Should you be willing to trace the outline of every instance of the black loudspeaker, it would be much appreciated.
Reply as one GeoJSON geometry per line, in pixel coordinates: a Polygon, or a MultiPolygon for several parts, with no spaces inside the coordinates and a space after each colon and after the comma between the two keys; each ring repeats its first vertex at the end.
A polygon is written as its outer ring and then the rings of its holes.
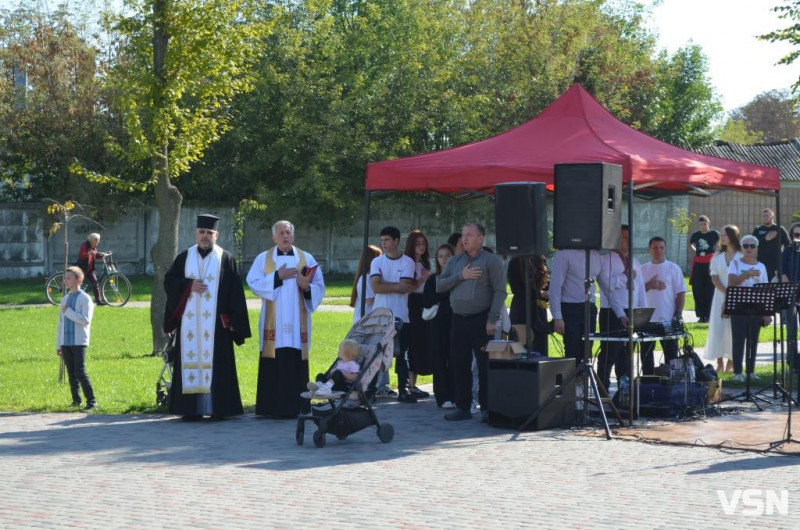
{"type": "Polygon", "coordinates": [[[546,254],[548,250],[547,231],[547,209],[545,183],[523,182],[496,184],[495,193],[496,244],[498,254],[509,255],[521,255],[546,254]]]}
{"type": "Polygon", "coordinates": [[[621,221],[622,193],[622,166],[603,163],[577,163],[575,164],[556,164],[554,174],[554,248],[561,249],[615,250],[619,248],[621,221]]]}
{"type": "Polygon", "coordinates": [[[567,385],[562,384],[575,366],[575,359],[546,359],[489,360],[488,373],[488,423],[493,426],[519,428],[539,407],[540,403],[544,402],[553,390],[558,389],[556,396],[528,427],[535,430],[563,426],[569,426],[575,424],[575,412],[576,394],[574,377],[567,385]]]}

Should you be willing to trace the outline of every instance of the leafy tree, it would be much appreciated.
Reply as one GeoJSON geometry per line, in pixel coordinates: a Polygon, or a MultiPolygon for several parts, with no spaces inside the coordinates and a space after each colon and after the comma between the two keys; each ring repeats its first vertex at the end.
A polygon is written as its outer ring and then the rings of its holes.
{"type": "Polygon", "coordinates": [[[71,174],[69,168],[74,158],[90,160],[95,164],[103,165],[103,139],[106,123],[104,116],[96,111],[101,96],[96,80],[99,61],[97,50],[83,38],[81,29],[71,21],[71,15],[66,9],[59,9],[49,16],[28,7],[21,7],[17,10],[0,12],[0,140],[0,162],[4,187],[0,192],[3,200],[39,200],[45,197],[78,197],[86,204],[100,203],[100,190],[71,174]]]}
{"type": "Polygon", "coordinates": [[[112,112],[119,114],[123,127],[119,135],[108,142],[109,149],[127,163],[133,165],[150,164],[152,171],[145,179],[136,174],[110,175],[75,167],[75,171],[82,173],[92,180],[128,191],[152,189],[159,214],[158,238],[152,249],[155,274],[151,310],[154,352],[163,341],[162,322],[166,298],[162,285],[165,274],[177,254],[179,216],[183,198],[175,183],[231,125],[227,108],[234,96],[252,89],[249,68],[257,50],[257,36],[262,28],[253,18],[254,5],[244,0],[126,0],[122,14],[107,14],[107,24],[118,43],[115,65],[108,73],[107,86],[112,103],[112,112]]]}
{"type": "Polygon", "coordinates": [[[758,133],[762,136],[764,142],[773,142],[786,140],[800,136],[800,113],[788,91],[782,90],[772,90],[758,95],[753,100],[742,107],[733,111],[731,115],[731,120],[740,120],[746,124],[748,130],[758,133]]]}
{"type": "Polygon", "coordinates": [[[751,144],[760,143],[764,141],[763,133],[759,131],[753,131],[749,129],[746,120],[742,119],[729,118],[718,134],[719,139],[723,141],[747,145],[751,144]]]}
{"type": "Polygon", "coordinates": [[[691,45],[677,51],[671,58],[662,52],[660,62],[657,98],[653,103],[657,108],[656,115],[646,130],[658,139],[686,149],[696,149],[710,143],[714,138],[713,122],[721,115],[723,109],[707,78],[707,59],[699,46],[691,45]]]}
{"type": "MultiPolygon", "coordinates": [[[[759,38],[772,42],[781,41],[786,41],[795,46],[795,49],[779,60],[778,64],[791,65],[800,57],[800,0],[784,0],[783,5],[775,6],[772,10],[779,14],[779,18],[786,20],[790,25],[784,28],[779,29],[761,36],[759,38]]],[[[800,92],[800,75],[797,81],[793,86],[795,92],[800,92]]]]}

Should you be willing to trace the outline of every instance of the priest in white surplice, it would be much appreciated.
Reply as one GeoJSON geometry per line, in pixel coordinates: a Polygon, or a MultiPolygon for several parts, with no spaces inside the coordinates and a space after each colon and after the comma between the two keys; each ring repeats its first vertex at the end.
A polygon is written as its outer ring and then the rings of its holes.
{"type": "Polygon", "coordinates": [[[247,276],[247,282],[252,292],[263,299],[259,323],[260,347],[261,354],[259,368],[255,414],[275,418],[293,418],[301,413],[308,412],[308,402],[300,397],[309,380],[308,352],[310,346],[312,315],[324,297],[325,288],[322,272],[313,256],[294,246],[294,225],[288,221],[278,221],[271,227],[275,246],[257,256],[247,276]]]}

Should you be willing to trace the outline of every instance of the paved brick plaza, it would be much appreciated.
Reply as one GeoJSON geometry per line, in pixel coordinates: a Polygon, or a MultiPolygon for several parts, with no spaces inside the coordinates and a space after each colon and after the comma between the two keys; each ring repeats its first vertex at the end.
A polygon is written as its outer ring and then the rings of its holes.
{"type": "Polygon", "coordinates": [[[490,528],[513,527],[572,528],[741,528],[745,525],[769,528],[800,528],[800,459],[786,456],[598,439],[563,430],[523,433],[514,439],[514,432],[489,427],[476,421],[447,423],[431,400],[414,405],[383,403],[377,408],[380,419],[394,424],[397,436],[391,444],[380,443],[372,427],[340,442],[330,435],[325,449],[313,447],[309,425],[303,447],[294,443],[295,422],[262,420],[249,415],[222,422],[187,423],[165,416],[117,416],[73,414],[0,414],[0,527],[5,528],[274,528],[342,527],[346,525],[368,528],[490,528]],[[726,515],[717,492],[721,488],[729,501],[742,489],[789,490],[789,515],[744,516],[740,502],[732,515],[726,515]]]}

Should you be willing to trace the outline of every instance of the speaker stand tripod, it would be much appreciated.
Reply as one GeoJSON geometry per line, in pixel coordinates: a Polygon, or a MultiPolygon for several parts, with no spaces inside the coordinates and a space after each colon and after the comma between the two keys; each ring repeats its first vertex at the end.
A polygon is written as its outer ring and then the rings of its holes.
{"type": "MultiPolygon", "coordinates": [[[[787,392],[787,407],[786,438],[769,443],[769,450],[773,450],[788,443],[800,443],[800,441],[793,438],[791,429],[792,423],[792,405],[797,403],[793,397],[793,387],[794,375],[797,374],[798,380],[798,388],[800,388],[800,372],[797,365],[798,361],[797,334],[798,329],[797,322],[797,305],[793,300],[787,312],[794,325],[794,336],[788,338],[788,354],[791,361],[789,365],[788,392],[781,387],[782,391],[787,392]]],[[[785,326],[785,321],[780,324],[785,326]]],[[[797,290],[795,289],[795,297],[797,290]]]]}
{"type": "MultiPolygon", "coordinates": [[[[590,327],[591,309],[591,289],[594,279],[590,275],[590,250],[585,249],[585,258],[584,301],[584,345],[583,359],[564,380],[560,387],[553,390],[540,405],[538,409],[519,427],[519,431],[523,431],[529,424],[533,422],[546,407],[569,382],[579,376],[583,376],[583,411],[586,416],[589,402],[594,403],[600,413],[607,440],[612,438],[610,429],[601,398],[600,388],[608,398],[607,391],[597,379],[590,357],[590,343],[589,339],[591,331],[590,327]],[[590,384],[594,398],[590,398],[587,391],[590,384]]],[[[608,401],[621,427],[624,423],[616,407],[610,399],[608,401]]]]}

